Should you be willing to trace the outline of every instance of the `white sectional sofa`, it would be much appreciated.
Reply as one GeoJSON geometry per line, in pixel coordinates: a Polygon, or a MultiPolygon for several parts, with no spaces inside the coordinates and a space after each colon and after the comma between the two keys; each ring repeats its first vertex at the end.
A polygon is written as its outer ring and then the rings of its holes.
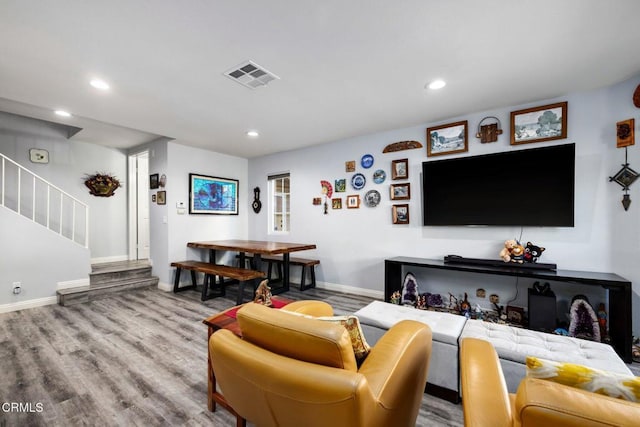
{"type": "Polygon", "coordinates": [[[385,331],[400,320],[409,319],[420,321],[430,326],[433,334],[433,347],[429,370],[427,391],[452,401],[457,401],[460,395],[459,380],[459,361],[458,350],[460,340],[466,337],[480,338],[491,342],[497,350],[509,391],[514,393],[525,374],[525,358],[529,355],[556,361],[568,361],[591,367],[628,375],[633,374],[612,347],[606,344],[540,332],[499,324],[468,319],[463,316],[442,312],[419,310],[412,307],[396,305],[379,301],[375,301],[356,312],[367,340],[372,346],[383,335],[385,331]]]}

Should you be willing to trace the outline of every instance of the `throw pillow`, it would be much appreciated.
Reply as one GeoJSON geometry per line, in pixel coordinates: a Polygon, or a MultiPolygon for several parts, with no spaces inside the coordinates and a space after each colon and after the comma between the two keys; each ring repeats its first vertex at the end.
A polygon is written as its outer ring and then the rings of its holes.
{"type": "Polygon", "coordinates": [[[347,330],[350,338],[357,364],[361,365],[364,360],[369,353],[371,349],[365,338],[364,334],[360,325],[358,317],[353,315],[333,316],[316,317],[300,313],[283,310],[285,312],[293,315],[316,319],[322,321],[340,324],[347,330]]]}
{"type": "Polygon", "coordinates": [[[526,358],[527,374],[528,377],[538,378],[547,380],[588,391],[634,402],[640,402],[640,377],[629,376],[616,373],[602,371],[584,366],[570,363],[559,362],[542,359],[535,357],[529,356],[526,358]]]}
{"type": "Polygon", "coordinates": [[[359,366],[361,364],[369,353],[371,349],[365,338],[364,334],[360,325],[358,317],[353,315],[346,315],[344,316],[316,317],[316,319],[333,323],[338,323],[345,327],[350,337],[356,360],[359,366]]]}

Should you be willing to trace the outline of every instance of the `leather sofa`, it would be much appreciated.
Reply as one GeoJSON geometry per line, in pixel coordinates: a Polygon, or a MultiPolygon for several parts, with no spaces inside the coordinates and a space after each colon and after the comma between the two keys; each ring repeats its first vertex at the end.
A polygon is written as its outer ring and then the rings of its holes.
{"type": "Polygon", "coordinates": [[[461,383],[464,420],[466,427],[535,426],[637,426],[640,419],[640,404],[597,394],[545,380],[527,377],[522,380],[515,394],[508,393],[497,352],[491,343],[485,340],[473,338],[464,338],[461,342],[461,383]]]}
{"type": "MultiPolygon", "coordinates": [[[[225,329],[216,332],[210,337],[209,350],[214,373],[222,394],[239,415],[258,426],[351,426],[414,426],[422,399],[428,370],[431,348],[431,329],[426,325],[413,321],[402,321],[390,328],[371,350],[361,366],[357,365],[349,335],[345,328],[339,325],[264,307],[258,304],[246,304],[236,315],[242,334],[242,339],[225,329]]],[[[293,311],[317,314],[317,309],[309,310],[300,303],[293,311]]]]}

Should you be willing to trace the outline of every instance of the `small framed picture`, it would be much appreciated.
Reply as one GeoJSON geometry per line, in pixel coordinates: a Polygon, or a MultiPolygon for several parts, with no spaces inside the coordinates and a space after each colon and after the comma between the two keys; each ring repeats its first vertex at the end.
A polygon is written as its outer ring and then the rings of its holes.
{"type": "Polygon", "coordinates": [[[403,204],[399,205],[392,205],[392,218],[393,224],[409,224],[409,204],[403,204]]]}
{"type": "Polygon", "coordinates": [[[150,189],[155,189],[159,188],[159,174],[151,174],[150,177],[150,189]]]}
{"type": "Polygon", "coordinates": [[[468,141],[467,120],[434,127],[427,128],[427,156],[433,156],[459,153],[468,151],[468,141]]]}
{"type": "Polygon", "coordinates": [[[345,171],[348,172],[355,172],[356,166],[356,161],[354,160],[350,161],[346,161],[345,164],[345,171]]]}
{"type": "Polygon", "coordinates": [[[335,187],[335,192],[345,192],[346,190],[346,179],[336,179],[334,189],[335,187]]]}
{"type": "Polygon", "coordinates": [[[358,195],[350,195],[348,196],[347,197],[347,208],[351,209],[354,208],[359,208],[360,204],[360,196],[358,195]]]}
{"type": "Polygon", "coordinates": [[[153,194],[151,198],[152,202],[155,203],[156,201],[156,194],[153,194]]]}
{"type": "Polygon", "coordinates": [[[617,143],[617,148],[620,148],[635,145],[634,133],[635,123],[634,117],[617,123],[616,129],[617,143]]]}
{"type": "Polygon", "coordinates": [[[158,191],[157,194],[157,204],[160,205],[165,205],[166,203],[166,191],[158,191]]]}
{"type": "Polygon", "coordinates": [[[410,200],[410,183],[404,183],[400,184],[390,184],[390,196],[391,200],[410,200]]]}
{"type": "Polygon", "coordinates": [[[333,198],[332,201],[332,209],[342,209],[342,198],[333,198]]]}
{"type": "Polygon", "coordinates": [[[408,168],[408,159],[400,159],[398,160],[393,160],[391,170],[392,180],[409,179],[408,168]]]}
{"type": "Polygon", "coordinates": [[[511,145],[516,145],[529,143],[563,139],[567,137],[567,102],[552,104],[531,108],[511,112],[511,145]]]}

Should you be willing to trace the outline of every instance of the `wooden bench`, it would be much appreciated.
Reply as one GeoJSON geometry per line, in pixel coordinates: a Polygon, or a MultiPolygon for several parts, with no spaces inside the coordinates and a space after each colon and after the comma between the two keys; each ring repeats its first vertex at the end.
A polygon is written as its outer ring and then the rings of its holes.
{"type": "Polygon", "coordinates": [[[177,267],[173,291],[175,293],[185,290],[193,289],[197,289],[196,271],[205,274],[202,290],[201,299],[203,301],[216,296],[225,296],[225,291],[224,278],[236,279],[239,283],[239,288],[237,300],[238,305],[242,304],[245,283],[250,280],[254,280],[253,288],[254,292],[258,284],[256,279],[265,278],[265,273],[249,269],[241,268],[198,261],[182,261],[171,263],[171,267],[177,267]],[[184,287],[179,286],[181,273],[182,269],[191,271],[192,285],[184,287]],[[219,283],[220,287],[218,295],[209,295],[209,288],[216,285],[216,277],[220,278],[219,283]]]}
{"type": "MultiPolygon", "coordinates": [[[[290,257],[289,262],[290,266],[301,266],[302,268],[300,286],[301,291],[312,288],[315,288],[316,284],[315,269],[315,265],[321,264],[319,260],[294,257],[290,257]],[[309,269],[311,281],[310,285],[306,285],[306,270],[309,269]]],[[[268,262],[268,269],[267,276],[270,282],[273,268],[273,264],[277,264],[277,270],[278,274],[277,279],[282,281],[282,272],[283,258],[280,256],[272,256],[266,255],[261,257],[263,261],[268,262]]]]}

